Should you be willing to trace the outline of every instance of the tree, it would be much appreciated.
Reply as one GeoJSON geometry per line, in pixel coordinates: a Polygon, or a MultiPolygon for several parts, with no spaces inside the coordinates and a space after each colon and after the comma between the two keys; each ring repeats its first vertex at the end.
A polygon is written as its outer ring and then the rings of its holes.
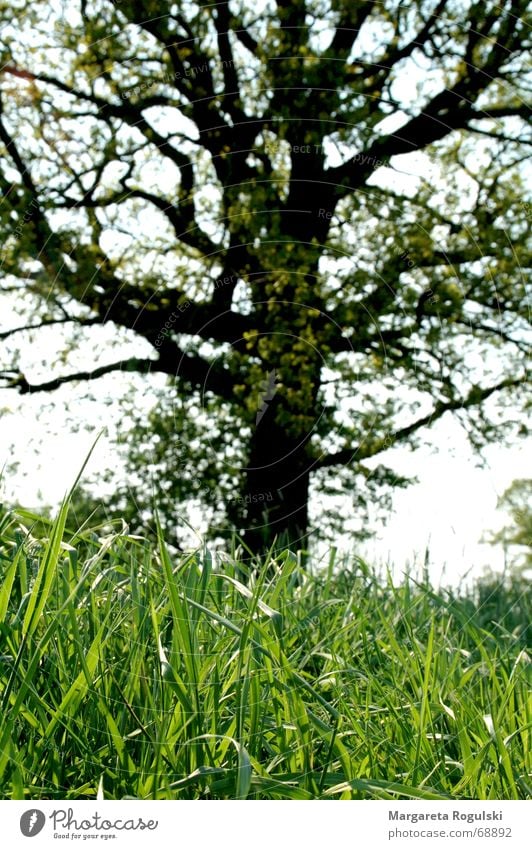
{"type": "Polygon", "coordinates": [[[498,506],[506,509],[510,513],[512,524],[505,526],[490,538],[490,543],[503,545],[506,553],[510,553],[510,561],[516,570],[526,571],[532,569],[532,479],[519,479],[514,481],[503,494],[499,500],[498,506]]]}
{"type": "Polygon", "coordinates": [[[162,484],[171,503],[196,493],[229,519],[254,551],[278,537],[300,545],[309,533],[309,491],[346,484],[357,504],[398,481],[391,469],[373,459],[402,442],[413,446],[446,413],[461,417],[475,446],[498,437],[516,422],[503,405],[517,406],[523,396],[527,319],[524,280],[531,260],[525,246],[528,210],[523,190],[528,136],[525,1],[475,2],[449,0],[375,3],[345,0],[268,0],[259,6],[246,0],[203,5],[146,0],[81,0],[70,4],[62,19],[48,3],[18,0],[20,28],[12,30],[12,5],[1,4],[3,37],[0,126],[4,296],[19,299],[20,321],[3,332],[7,350],[3,384],[24,393],[52,392],[67,383],[96,380],[113,372],[167,378],[162,414],[154,410],[145,434],[159,455],[149,471],[168,471],[162,484]],[[28,378],[20,353],[51,328],[63,358],[28,378]],[[172,471],[174,437],[187,447],[189,464],[172,471]],[[90,366],[79,368],[79,347],[93,338],[95,350],[90,366]]]}

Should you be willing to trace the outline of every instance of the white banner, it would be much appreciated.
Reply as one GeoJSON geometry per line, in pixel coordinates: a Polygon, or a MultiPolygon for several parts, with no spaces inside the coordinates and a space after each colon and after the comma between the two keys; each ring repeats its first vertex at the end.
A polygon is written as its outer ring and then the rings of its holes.
{"type": "Polygon", "coordinates": [[[527,802],[448,802],[314,801],[302,802],[270,801],[265,804],[259,801],[83,801],[38,801],[34,803],[15,801],[0,801],[0,812],[2,824],[1,845],[7,849],[22,847],[37,849],[67,845],[111,846],[120,849],[135,847],[163,849],[170,847],[195,847],[208,849],[323,849],[328,846],[351,848],[384,849],[443,847],[513,847],[519,849],[532,845],[530,822],[532,811],[527,802]]]}

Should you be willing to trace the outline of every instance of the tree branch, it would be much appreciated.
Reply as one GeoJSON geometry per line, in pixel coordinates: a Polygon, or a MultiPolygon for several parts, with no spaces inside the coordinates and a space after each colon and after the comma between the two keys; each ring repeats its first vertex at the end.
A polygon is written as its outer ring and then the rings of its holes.
{"type": "Polygon", "coordinates": [[[96,368],[91,371],[83,371],[63,376],[38,384],[31,384],[22,372],[17,372],[8,370],[0,372],[0,380],[6,381],[6,388],[13,388],[18,390],[20,394],[29,394],[52,391],[67,383],[81,381],[93,380],[115,371],[132,372],[146,374],[152,371],[166,370],[158,368],[157,361],[133,357],[127,360],[123,360],[96,368]]]}
{"type": "Polygon", "coordinates": [[[327,54],[347,60],[354,44],[359,34],[361,28],[368,16],[372,13],[375,3],[371,2],[363,3],[346,3],[340,15],[331,44],[327,50],[327,54]]]}
{"type": "Polygon", "coordinates": [[[4,340],[14,334],[21,332],[41,329],[43,327],[61,324],[73,323],[77,326],[91,326],[101,324],[102,320],[98,317],[85,319],[79,318],[67,317],[65,318],[44,320],[37,324],[18,326],[6,331],[0,332],[0,340],[4,340]]]}
{"type": "Polygon", "coordinates": [[[238,76],[235,65],[233,52],[229,35],[231,20],[228,0],[219,2],[215,9],[214,22],[217,34],[218,50],[221,62],[224,81],[224,88],[223,103],[234,122],[239,122],[246,116],[241,107],[241,97],[238,76]]]}
{"type": "MultiPolygon", "coordinates": [[[[488,106],[479,110],[474,110],[474,104],[480,95],[494,80],[519,43],[520,33],[515,25],[516,21],[515,14],[508,12],[502,18],[494,43],[482,66],[476,67],[466,62],[459,78],[451,88],[443,90],[433,98],[420,114],[412,118],[399,130],[382,138],[377,138],[364,153],[329,171],[328,176],[340,184],[336,195],[340,197],[364,184],[373,169],[372,160],[388,161],[393,156],[420,150],[448,135],[452,130],[468,128],[468,122],[474,119],[505,117],[509,115],[528,116],[531,112],[525,105],[488,106]]],[[[466,58],[472,61],[470,54],[479,37],[471,22],[466,58]]],[[[489,39],[489,31],[480,34],[489,39]]],[[[496,22],[495,18],[490,23],[490,27],[496,22]]]]}
{"type": "Polygon", "coordinates": [[[219,249],[199,227],[193,217],[192,192],[188,195],[186,201],[176,206],[164,198],[140,188],[125,189],[121,191],[96,199],[87,196],[81,200],[66,197],[60,202],[54,204],[54,209],[89,209],[102,208],[123,202],[132,198],[138,198],[151,204],[161,211],[171,225],[177,239],[205,256],[216,253],[219,249]],[[188,214],[184,214],[184,209],[188,206],[188,214]]]}
{"type": "Polygon", "coordinates": [[[316,468],[326,468],[338,465],[349,465],[356,456],[356,462],[375,456],[400,442],[404,442],[414,433],[423,427],[431,425],[446,413],[470,408],[475,406],[479,406],[496,392],[517,387],[526,382],[526,374],[517,379],[508,378],[491,387],[481,388],[475,385],[466,397],[446,402],[440,402],[436,404],[431,412],[406,426],[364,448],[364,443],[329,454],[316,461],[316,468]]]}
{"type": "Polygon", "coordinates": [[[233,400],[233,380],[229,372],[217,363],[212,364],[197,355],[185,353],[175,343],[166,341],[159,347],[159,360],[135,357],[101,366],[90,371],[83,371],[61,376],[42,383],[30,383],[22,372],[6,370],[0,372],[0,381],[4,382],[4,389],[17,389],[20,394],[31,394],[54,391],[67,383],[93,380],[117,371],[131,373],[147,374],[155,372],[167,374],[177,380],[183,380],[205,392],[211,392],[228,400],[233,400]]]}
{"type": "Polygon", "coordinates": [[[389,51],[379,62],[372,65],[365,65],[363,72],[365,78],[369,78],[372,82],[372,87],[381,90],[395,65],[402,60],[411,56],[415,49],[420,49],[432,37],[434,25],[438,22],[449,0],[439,0],[439,2],[418,33],[407,43],[402,47],[398,46],[399,35],[395,38],[389,51]]]}
{"type": "Polygon", "coordinates": [[[254,55],[255,55],[258,48],[258,43],[251,34],[248,29],[243,26],[242,23],[233,16],[231,22],[230,29],[245,48],[254,55]]]}

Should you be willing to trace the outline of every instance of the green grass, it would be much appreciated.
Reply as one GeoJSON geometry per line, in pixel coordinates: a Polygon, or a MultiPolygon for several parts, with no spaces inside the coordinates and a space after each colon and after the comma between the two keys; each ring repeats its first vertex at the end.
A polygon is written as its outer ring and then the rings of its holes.
{"type": "Polygon", "coordinates": [[[530,796],[530,712],[527,688],[526,626],[530,619],[524,587],[495,585],[460,595],[432,589],[427,582],[379,580],[361,560],[349,568],[306,575],[289,552],[259,569],[246,586],[240,582],[243,566],[232,556],[214,565],[207,549],[179,558],[168,553],[162,539],[149,541],[118,532],[102,540],[94,530],[67,532],[67,506],[53,522],[21,516],[0,518],[0,798],[20,799],[140,798],[144,799],[255,798],[307,799],[412,798],[514,799],[530,796]]]}

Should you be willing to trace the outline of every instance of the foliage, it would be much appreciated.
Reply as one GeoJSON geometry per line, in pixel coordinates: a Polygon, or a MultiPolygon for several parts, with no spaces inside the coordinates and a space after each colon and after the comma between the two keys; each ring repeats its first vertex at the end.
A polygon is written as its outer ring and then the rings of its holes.
{"type": "MultiPolygon", "coordinates": [[[[164,542],[130,536],[118,527],[102,538],[97,525],[81,531],[66,530],[67,503],[53,522],[27,513],[3,516],[0,525],[0,793],[4,799],[95,798],[100,786],[105,798],[176,799],[400,799],[516,799],[530,796],[530,733],[527,680],[530,661],[525,649],[526,627],[530,619],[530,591],[507,623],[489,604],[490,599],[433,589],[427,582],[379,580],[363,562],[336,563],[332,552],[328,568],[304,571],[288,550],[269,564],[257,562],[246,587],[238,579],[246,567],[236,549],[213,562],[207,548],[170,558],[164,542]]],[[[501,585],[498,598],[508,611],[514,600],[501,585]]]]}
{"type": "Polygon", "coordinates": [[[524,571],[532,569],[532,479],[519,479],[514,481],[499,500],[499,506],[509,511],[512,521],[512,525],[507,525],[493,535],[490,541],[496,544],[502,544],[509,555],[513,567],[524,571]]]}
{"type": "MultiPolygon", "coordinates": [[[[1,292],[22,318],[6,327],[4,384],[28,395],[119,373],[124,384],[140,374],[162,401],[130,423],[133,447],[148,441],[149,469],[133,448],[131,463],[144,510],[150,507],[152,478],[170,506],[196,495],[213,524],[239,528],[254,549],[269,545],[276,534],[300,543],[309,529],[308,493],[348,485],[356,512],[387,488],[402,483],[387,464],[386,450],[401,443],[415,446],[430,425],[449,413],[461,418],[475,447],[520,429],[528,319],[524,285],[531,258],[526,239],[530,209],[524,190],[529,132],[526,1],[422,0],[357,3],[350,0],[267,0],[260,12],[247,0],[212,4],[93,0],[69,3],[67,11],[43,1],[16,0],[20,23],[15,33],[11,3],[0,3],[2,54],[0,121],[0,226],[4,239],[1,292]],[[175,464],[173,437],[186,447],[186,466],[175,464]]],[[[104,388],[95,390],[100,401],[108,401],[104,388]]]]}

